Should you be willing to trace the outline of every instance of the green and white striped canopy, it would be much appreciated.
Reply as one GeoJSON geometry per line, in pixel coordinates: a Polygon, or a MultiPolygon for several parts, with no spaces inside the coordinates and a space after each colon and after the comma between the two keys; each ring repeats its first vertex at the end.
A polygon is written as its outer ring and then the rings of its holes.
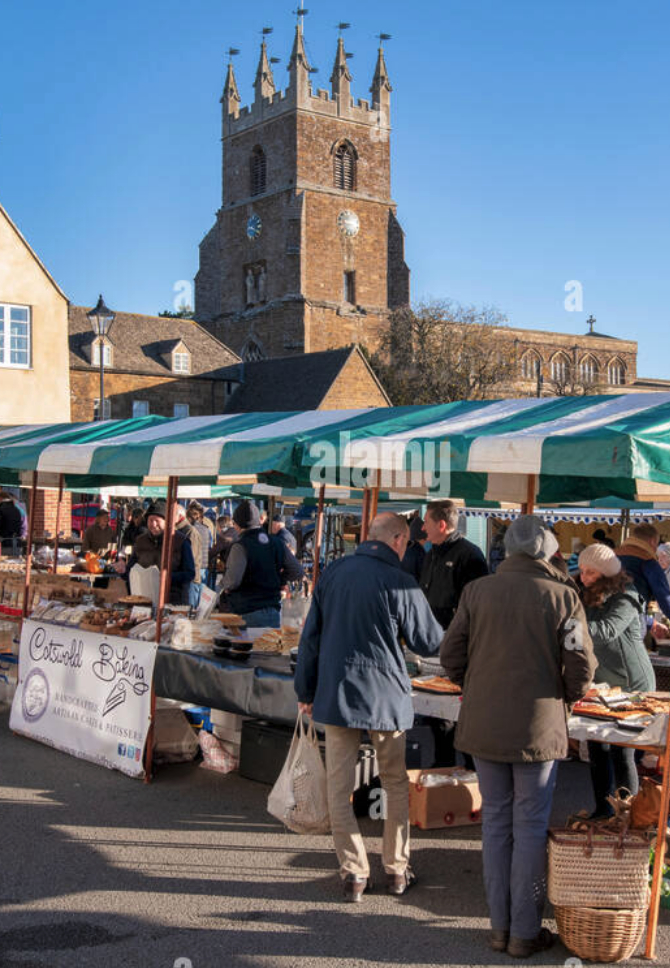
{"type": "Polygon", "coordinates": [[[452,496],[471,502],[526,501],[528,475],[536,476],[536,500],[549,504],[580,502],[605,497],[628,501],[670,502],[670,393],[635,393],[603,396],[456,402],[442,405],[358,410],[220,415],[175,420],[153,417],[124,421],[0,429],[0,482],[28,484],[35,470],[41,486],[55,486],[62,472],[67,486],[80,489],[110,485],[161,486],[169,476],[178,476],[183,486],[253,484],[285,489],[314,488],[325,482],[331,494],[373,485],[398,498],[452,496]]]}

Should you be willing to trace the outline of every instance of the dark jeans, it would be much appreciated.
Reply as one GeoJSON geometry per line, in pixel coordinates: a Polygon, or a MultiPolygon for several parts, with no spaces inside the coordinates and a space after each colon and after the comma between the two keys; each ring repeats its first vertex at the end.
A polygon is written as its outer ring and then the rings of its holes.
{"type": "Polygon", "coordinates": [[[633,795],[639,791],[639,781],[635,761],[635,749],[588,741],[588,747],[591,776],[595,800],[595,814],[599,816],[612,816],[614,811],[607,801],[607,797],[613,794],[620,787],[626,787],[633,795]]]}

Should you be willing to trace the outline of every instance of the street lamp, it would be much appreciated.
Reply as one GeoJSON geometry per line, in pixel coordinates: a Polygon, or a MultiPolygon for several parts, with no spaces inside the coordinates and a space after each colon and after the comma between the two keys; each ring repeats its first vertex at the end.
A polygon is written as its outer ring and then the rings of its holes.
{"type": "Polygon", "coordinates": [[[102,421],[104,417],[104,352],[105,340],[108,336],[115,318],[115,314],[105,306],[102,295],[100,295],[97,305],[86,314],[93,330],[99,341],[99,359],[100,373],[99,406],[98,419],[102,421]]]}

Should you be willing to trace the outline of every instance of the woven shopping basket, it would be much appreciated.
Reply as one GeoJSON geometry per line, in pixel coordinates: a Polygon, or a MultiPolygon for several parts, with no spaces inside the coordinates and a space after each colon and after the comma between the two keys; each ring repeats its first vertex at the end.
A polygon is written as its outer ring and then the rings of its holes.
{"type": "Polygon", "coordinates": [[[568,828],[549,830],[548,897],[552,904],[569,908],[647,909],[649,854],[649,843],[646,834],[636,831],[607,829],[595,822],[583,821],[568,828]]]}
{"type": "Polygon", "coordinates": [[[560,937],[564,945],[572,952],[580,958],[592,961],[608,963],[621,961],[631,957],[640,942],[645,928],[646,916],[646,908],[612,910],[583,907],[570,907],[556,906],[554,911],[560,937]]]}

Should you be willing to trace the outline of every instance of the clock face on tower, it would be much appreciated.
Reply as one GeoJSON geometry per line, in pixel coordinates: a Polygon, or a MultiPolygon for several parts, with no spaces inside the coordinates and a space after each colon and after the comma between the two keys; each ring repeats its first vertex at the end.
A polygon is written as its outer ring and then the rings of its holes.
{"type": "Polygon", "coordinates": [[[353,212],[349,210],[344,210],[337,216],[337,222],[339,230],[345,237],[352,238],[358,234],[360,225],[358,216],[353,212]]]}
{"type": "Polygon", "coordinates": [[[246,232],[247,236],[250,240],[255,240],[260,236],[262,229],[262,221],[259,215],[253,214],[247,220],[246,232]]]}

